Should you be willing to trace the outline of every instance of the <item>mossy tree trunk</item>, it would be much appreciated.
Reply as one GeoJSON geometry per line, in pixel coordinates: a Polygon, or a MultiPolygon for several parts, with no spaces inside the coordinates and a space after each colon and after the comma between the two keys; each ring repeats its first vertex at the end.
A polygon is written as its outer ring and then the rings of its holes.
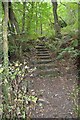
{"type": "Polygon", "coordinates": [[[9,14],[9,20],[11,24],[11,26],[15,33],[15,29],[17,34],[18,33],[19,35],[20,31],[19,26],[17,20],[13,11],[12,4],[11,2],[7,3],[9,4],[9,8],[8,6],[9,10],[8,9],[9,14]]]}
{"type": "Polygon", "coordinates": [[[58,3],[57,5],[57,0],[54,1],[52,0],[53,13],[54,19],[54,23],[55,35],[57,37],[61,37],[61,34],[60,29],[61,29],[59,24],[57,11],[58,3]]]}
{"type": "Polygon", "coordinates": [[[8,25],[8,3],[6,2],[2,3],[4,4],[4,14],[3,27],[3,46],[4,60],[4,66],[7,76],[8,74],[8,39],[7,34],[8,36],[8,29],[7,31],[8,25]]]}
{"type": "Polygon", "coordinates": [[[79,51],[78,60],[78,66],[79,74],[78,72],[79,80],[79,86],[80,84],[80,5],[78,5],[78,13],[79,11],[78,16],[78,27],[79,25],[78,30],[78,53],[79,51]]]}
{"type": "Polygon", "coordinates": [[[3,26],[3,50],[4,58],[3,65],[4,69],[3,76],[3,81],[1,82],[3,82],[2,86],[3,98],[3,116],[6,116],[6,114],[8,110],[8,86],[9,88],[8,83],[8,74],[9,76],[8,72],[9,74],[8,65],[8,37],[7,39],[8,31],[7,32],[8,24],[8,2],[3,2],[4,6],[4,13],[3,26]]]}
{"type": "Polygon", "coordinates": [[[23,11],[22,24],[22,32],[26,31],[25,30],[25,14],[26,6],[26,2],[23,2],[23,11]]]}
{"type": "MultiPolygon", "coordinates": [[[[13,2],[8,2],[8,19],[9,17],[8,23],[8,27],[10,31],[14,38],[14,40],[16,35],[14,34],[18,34],[19,37],[20,35],[20,31],[18,23],[13,10],[12,3],[13,2]]],[[[19,56],[19,50],[18,49],[19,45],[16,44],[18,44],[16,40],[15,42],[15,51],[16,49],[15,55],[18,56],[19,56]]],[[[3,8],[4,14],[5,12],[5,7],[3,1],[2,3],[3,8]]]]}
{"type": "MultiPolygon", "coordinates": [[[[15,32],[18,34],[20,33],[20,31],[19,26],[17,20],[13,11],[12,4],[11,2],[8,2],[8,10],[9,20],[9,24],[11,27],[12,32],[16,33],[15,32]]],[[[2,1],[3,9],[5,11],[4,3],[2,1]]]]}
{"type": "Polygon", "coordinates": [[[78,116],[80,119],[80,4],[78,4],[78,51],[79,53],[77,58],[78,62],[77,60],[78,64],[77,62],[78,74],[78,85],[79,89],[78,98],[78,110],[79,108],[78,112],[78,116]]]}
{"type": "Polygon", "coordinates": [[[38,3],[36,1],[36,28],[35,32],[37,33],[37,29],[38,19],[38,14],[37,9],[38,3]]]}
{"type": "Polygon", "coordinates": [[[40,28],[41,36],[43,34],[43,30],[42,17],[42,3],[41,1],[40,10],[40,28]]]}

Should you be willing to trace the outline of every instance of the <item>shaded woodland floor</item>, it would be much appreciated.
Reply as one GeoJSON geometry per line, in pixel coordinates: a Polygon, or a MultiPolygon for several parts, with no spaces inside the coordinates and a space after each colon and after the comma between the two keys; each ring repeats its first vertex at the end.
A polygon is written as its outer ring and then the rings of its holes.
{"type": "Polygon", "coordinates": [[[0,50],[1,51],[0,66],[1,81],[0,85],[2,89],[0,93],[1,98],[0,111],[0,115],[2,120],[9,119],[11,120],[16,119],[38,118],[78,118],[80,115],[80,109],[78,106],[79,90],[80,90],[77,79],[78,79],[79,68],[78,65],[80,66],[78,58],[80,58],[79,47],[80,46],[78,41],[79,39],[79,30],[78,26],[79,22],[78,8],[79,4],[68,3],[64,3],[56,1],[51,1],[48,5],[48,3],[41,0],[41,2],[35,2],[31,1],[27,3],[25,2],[2,2],[1,7],[2,11],[2,16],[0,20],[0,24],[1,28],[0,33],[0,37],[3,41],[0,42],[1,47],[0,50]]]}
{"type": "Polygon", "coordinates": [[[37,102],[30,107],[29,109],[29,113],[28,113],[31,118],[76,118],[77,116],[75,113],[75,103],[73,98],[72,95],[71,95],[76,88],[77,84],[77,77],[76,66],[74,60],[70,59],[66,57],[65,58],[65,59],[56,60],[56,58],[50,55],[52,54],[48,49],[44,48],[43,49],[44,45],[38,45],[37,48],[38,48],[35,54],[35,56],[33,56],[33,60],[35,57],[36,59],[32,61],[35,61],[34,68],[36,67],[35,73],[34,71],[30,76],[31,77],[27,77],[27,80],[30,81],[29,93],[32,95],[37,96],[38,98],[37,102]]]}
{"type": "MultiPolygon", "coordinates": [[[[76,93],[74,93],[77,87],[77,73],[76,60],[71,58],[72,57],[67,55],[69,54],[64,54],[66,55],[62,58],[57,59],[57,56],[53,50],[53,52],[47,47],[46,46],[44,42],[39,42],[35,44],[34,43],[33,48],[31,46],[31,51],[26,51],[28,50],[23,51],[22,58],[20,59],[15,56],[11,56],[11,58],[10,62],[11,62],[15,61],[12,67],[14,67],[15,72],[16,71],[18,66],[21,64],[21,66],[20,70],[25,72],[25,76],[23,76],[23,79],[21,79],[23,74],[23,72],[20,79],[20,75],[15,79],[13,81],[12,87],[15,89],[11,91],[11,97],[15,96],[14,95],[13,92],[19,96],[20,95],[24,95],[25,97],[25,103],[23,107],[23,102],[21,103],[19,103],[18,98],[16,103],[17,107],[14,108],[16,112],[18,114],[18,118],[23,116],[23,115],[16,110],[17,109],[22,107],[26,112],[25,112],[27,117],[34,118],[76,118],[78,117],[76,109],[76,105],[78,105],[78,102],[76,93]],[[25,63],[24,65],[23,63],[24,61],[25,63]],[[16,82],[17,80],[18,82],[18,83],[16,82]],[[16,84],[13,83],[15,82],[16,84]],[[17,90],[18,92],[15,91],[17,90]],[[20,64],[19,62],[20,60],[20,64]]],[[[13,107],[14,107],[16,96],[14,100],[13,98],[13,107]]],[[[19,100],[22,100],[22,97],[24,96],[20,96],[19,100]]],[[[12,116],[14,112],[12,109],[12,116]]],[[[27,49],[27,44],[25,44],[25,45],[27,49]]]]}

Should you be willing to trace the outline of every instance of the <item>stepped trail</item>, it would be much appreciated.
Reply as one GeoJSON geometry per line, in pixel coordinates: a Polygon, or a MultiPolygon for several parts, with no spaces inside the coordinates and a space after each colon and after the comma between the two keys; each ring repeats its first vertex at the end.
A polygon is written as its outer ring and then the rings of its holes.
{"type": "MultiPolygon", "coordinates": [[[[75,106],[73,100],[71,96],[72,91],[73,93],[73,87],[74,89],[76,85],[76,78],[73,70],[73,66],[69,68],[71,69],[70,70],[66,72],[66,68],[65,66],[69,67],[70,65],[70,63],[64,63],[67,65],[59,67],[58,63],[53,61],[50,55],[50,51],[46,48],[44,44],[39,44],[35,47],[36,49],[36,63],[35,65],[37,69],[35,73],[34,73],[35,75],[36,76],[31,78],[32,84],[31,89],[30,87],[30,92],[38,97],[38,99],[37,103],[35,107],[31,108],[31,117],[34,118],[75,118],[76,116],[74,112],[74,108],[75,106]]],[[[64,60],[62,63],[63,64],[64,60]]]]}
{"type": "MultiPolygon", "coordinates": [[[[53,67],[53,62],[51,58],[49,50],[46,48],[44,44],[38,44],[40,45],[36,46],[36,55],[37,59],[36,63],[37,71],[38,69],[37,74],[38,76],[42,76],[46,77],[53,76],[55,75],[53,67]]],[[[58,72],[57,73],[58,75],[58,72]]]]}

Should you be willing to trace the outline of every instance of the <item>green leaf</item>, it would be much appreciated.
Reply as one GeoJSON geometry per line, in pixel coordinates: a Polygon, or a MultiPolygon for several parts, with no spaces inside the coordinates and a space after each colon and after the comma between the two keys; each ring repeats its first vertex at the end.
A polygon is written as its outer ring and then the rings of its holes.
{"type": "Polygon", "coordinates": [[[78,40],[77,39],[73,41],[72,40],[72,45],[75,47],[79,46],[78,45],[78,40]]]}
{"type": "Polygon", "coordinates": [[[2,73],[4,69],[2,68],[0,68],[0,75],[2,73]]]}

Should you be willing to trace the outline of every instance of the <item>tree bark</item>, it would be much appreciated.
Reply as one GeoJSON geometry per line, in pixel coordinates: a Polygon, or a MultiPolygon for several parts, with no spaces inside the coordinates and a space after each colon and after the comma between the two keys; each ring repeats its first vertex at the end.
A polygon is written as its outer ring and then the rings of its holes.
{"type": "Polygon", "coordinates": [[[23,2],[23,12],[22,25],[22,32],[24,32],[25,28],[25,14],[26,2],[23,2]]]}
{"type": "Polygon", "coordinates": [[[53,12],[54,19],[54,23],[55,35],[57,37],[61,37],[60,29],[61,29],[59,25],[58,16],[57,11],[58,3],[57,5],[57,0],[54,1],[52,0],[53,12]]]}
{"type": "Polygon", "coordinates": [[[3,114],[5,114],[5,117],[8,109],[8,102],[9,104],[8,99],[8,84],[9,86],[8,81],[9,70],[8,67],[8,38],[7,37],[8,33],[7,28],[8,30],[8,2],[3,2],[4,8],[4,13],[3,26],[3,46],[4,60],[4,67],[3,80],[2,89],[4,100],[3,98],[4,101],[3,106],[4,106],[3,110],[3,114]]]}
{"type": "Polygon", "coordinates": [[[8,30],[8,3],[6,2],[2,3],[4,4],[4,14],[3,27],[3,46],[4,60],[4,66],[7,74],[8,71],[7,69],[8,67],[8,38],[7,37],[8,33],[7,28],[8,30]]]}
{"type": "MultiPolygon", "coordinates": [[[[12,33],[13,31],[15,34],[15,30],[17,34],[18,33],[19,35],[20,31],[19,26],[17,20],[13,11],[12,4],[11,2],[8,2],[8,9],[9,19],[11,26],[12,33]]],[[[4,3],[2,1],[3,10],[5,11],[4,3]]]]}
{"type": "Polygon", "coordinates": [[[9,19],[13,30],[15,31],[16,29],[16,31],[19,35],[20,31],[19,26],[14,13],[13,11],[12,4],[11,2],[7,2],[9,3],[9,12],[8,10],[9,14],[9,19]]]}
{"type": "Polygon", "coordinates": [[[78,13],[79,11],[78,16],[78,27],[79,25],[78,30],[78,53],[79,51],[78,60],[78,67],[77,65],[78,69],[78,73],[79,81],[79,86],[80,84],[80,3],[78,6],[78,13]]]}
{"type": "Polygon", "coordinates": [[[36,35],[37,33],[37,26],[38,22],[37,13],[37,5],[38,3],[36,1],[36,35]]]}
{"type": "Polygon", "coordinates": [[[40,11],[40,32],[41,36],[43,33],[43,29],[42,18],[42,8],[41,10],[42,6],[42,2],[41,2],[39,7],[40,11]]]}
{"type": "MultiPolygon", "coordinates": [[[[78,75],[78,85],[79,89],[78,96],[78,108],[80,108],[80,4],[78,4],[78,49],[79,55],[77,57],[77,63],[78,75]]],[[[80,117],[80,111],[78,109],[78,117],[80,117]]]]}
{"type": "Polygon", "coordinates": [[[31,9],[30,7],[29,13],[27,25],[27,30],[28,36],[30,34],[31,26],[31,25],[33,18],[33,14],[34,6],[34,2],[31,2],[31,9]]]}

